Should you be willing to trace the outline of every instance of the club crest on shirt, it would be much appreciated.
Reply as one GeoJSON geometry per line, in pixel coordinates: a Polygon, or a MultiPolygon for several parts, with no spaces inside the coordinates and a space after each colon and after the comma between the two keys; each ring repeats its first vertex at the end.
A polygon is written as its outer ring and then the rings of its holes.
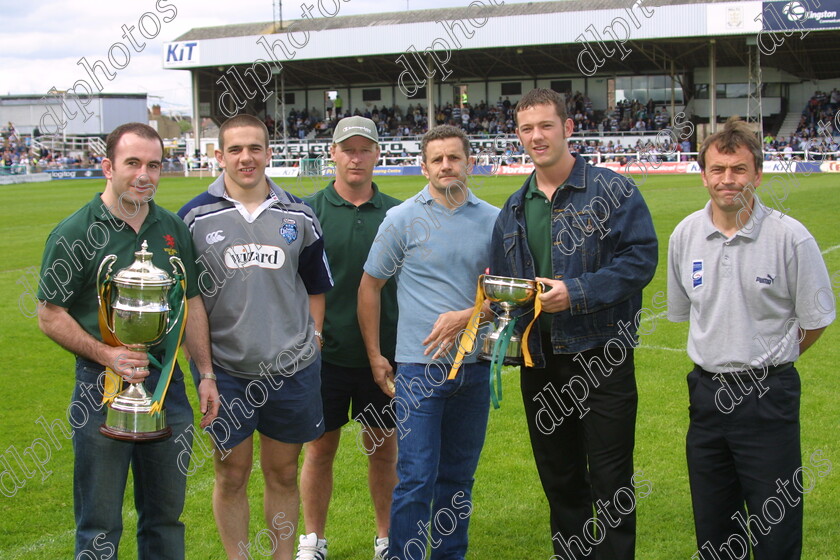
{"type": "Polygon", "coordinates": [[[692,285],[695,289],[703,285],[703,260],[692,260],[692,285]]]}
{"type": "Polygon", "coordinates": [[[176,242],[174,236],[167,234],[163,236],[165,244],[164,251],[171,256],[173,256],[177,254],[176,242]]]}
{"type": "Polygon", "coordinates": [[[284,222],[279,231],[280,235],[285,239],[288,244],[292,243],[297,239],[298,235],[298,230],[296,222],[292,219],[284,218],[283,221],[284,222]]]}

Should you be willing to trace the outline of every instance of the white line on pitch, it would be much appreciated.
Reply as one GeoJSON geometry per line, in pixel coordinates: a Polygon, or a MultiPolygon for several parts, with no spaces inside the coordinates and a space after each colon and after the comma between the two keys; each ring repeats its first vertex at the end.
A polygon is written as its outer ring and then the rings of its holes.
{"type": "Polygon", "coordinates": [[[685,348],[674,348],[661,346],[651,345],[640,345],[637,349],[644,349],[661,350],[675,352],[685,352],[685,348]]]}
{"type": "Polygon", "coordinates": [[[656,314],[657,315],[649,316],[645,316],[641,319],[640,323],[642,323],[653,320],[663,317],[667,315],[667,310],[656,314]]]}

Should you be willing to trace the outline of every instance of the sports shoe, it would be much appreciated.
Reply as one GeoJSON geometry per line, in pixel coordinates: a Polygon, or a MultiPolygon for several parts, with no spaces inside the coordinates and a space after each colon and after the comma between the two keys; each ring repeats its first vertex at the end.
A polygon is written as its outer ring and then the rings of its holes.
{"type": "Polygon", "coordinates": [[[381,538],[375,537],[374,542],[374,555],[373,560],[386,560],[386,556],[388,551],[389,543],[389,538],[387,537],[381,538]]]}
{"type": "Polygon", "coordinates": [[[299,538],[299,545],[295,560],[325,560],[327,556],[327,539],[317,539],[317,534],[313,532],[307,535],[301,535],[299,538]]]}

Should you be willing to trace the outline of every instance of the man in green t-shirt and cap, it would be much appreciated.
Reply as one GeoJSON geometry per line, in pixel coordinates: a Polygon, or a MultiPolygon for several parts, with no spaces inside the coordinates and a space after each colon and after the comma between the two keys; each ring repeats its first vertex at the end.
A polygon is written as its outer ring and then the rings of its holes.
{"type": "MultiPolygon", "coordinates": [[[[336,167],[336,179],[306,200],[315,211],[324,231],[325,249],[335,285],[327,295],[321,377],[321,389],[324,408],[325,434],[307,445],[301,480],[306,535],[300,537],[298,559],[321,560],[326,557],[327,542],[324,536],[327,513],[332,491],[332,467],[339,444],[341,427],[349,421],[348,413],[363,426],[360,436],[360,446],[369,459],[368,480],[376,517],[375,559],[383,558],[387,548],[391,497],[396,481],[396,444],[393,415],[383,414],[391,400],[374,381],[356,315],[358,290],[365,260],[387,210],[399,204],[399,200],[381,193],[372,179],[374,167],[380,156],[376,126],[371,119],[355,116],[342,119],[336,126],[330,153],[336,167]]],[[[393,362],[397,321],[396,284],[392,279],[382,290],[381,321],[382,354],[393,362]]]]}

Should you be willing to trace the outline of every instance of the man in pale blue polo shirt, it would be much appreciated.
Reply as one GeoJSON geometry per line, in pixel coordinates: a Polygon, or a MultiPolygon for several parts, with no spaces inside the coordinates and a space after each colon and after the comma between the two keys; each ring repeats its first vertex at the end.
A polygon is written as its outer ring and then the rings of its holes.
{"type": "Polygon", "coordinates": [[[394,416],[399,436],[397,473],[399,478],[391,508],[389,560],[424,557],[428,543],[432,548],[431,558],[465,558],[467,547],[473,478],[485,436],[489,406],[489,363],[477,361],[476,353],[465,356],[456,379],[447,380],[454,358],[456,337],[466,326],[472,312],[477,279],[489,265],[491,233],[499,210],[478,198],[466,187],[467,175],[474,161],[469,155],[469,142],[462,130],[446,125],[432,129],[422,138],[422,170],[430,183],[416,196],[389,211],[378,232],[366,262],[359,290],[359,320],[374,378],[387,395],[396,395],[390,409],[382,412],[394,416]],[[381,354],[379,341],[380,291],[391,276],[396,276],[399,313],[396,353],[396,383],[390,362],[381,354]]]}

